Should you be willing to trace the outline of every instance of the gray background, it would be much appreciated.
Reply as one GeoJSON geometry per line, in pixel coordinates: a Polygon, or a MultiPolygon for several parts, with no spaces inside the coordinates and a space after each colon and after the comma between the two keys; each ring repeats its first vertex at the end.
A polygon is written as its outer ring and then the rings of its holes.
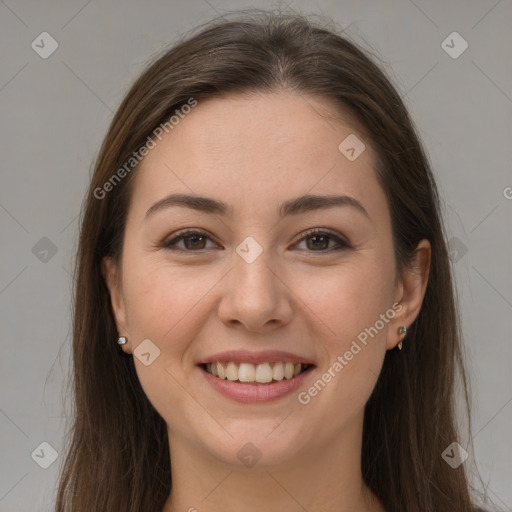
{"type": "MultiPolygon", "coordinates": [[[[1,160],[0,203],[1,248],[0,285],[1,350],[0,451],[0,508],[2,512],[51,510],[61,457],[65,428],[63,392],[69,370],[71,271],[76,244],[78,215],[92,165],[109,122],[122,97],[149,57],[192,27],[228,9],[243,7],[277,7],[276,2],[229,2],[224,0],[164,2],[78,0],[65,2],[0,0],[1,66],[0,70],[1,160]],[[43,60],[30,45],[46,30],[60,45],[51,56],[43,60]],[[37,447],[47,441],[61,456],[46,470],[34,461],[50,457],[48,449],[37,447]]],[[[439,182],[452,248],[474,395],[474,452],[466,463],[476,459],[488,495],[505,510],[512,510],[512,446],[510,435],[512,420],[512,351],[510,340],[512,309],[512,215],[512,143],[512,75],[509,59],[512,47],[512,0],[436,1],[417,0],[369,1],[289,1],[295,11],[331,15],[340,27],[348,27],[348,34],[363,46],[372,48],[383,60],[418,125],[439,182]],[[455,30],[470,44],[467,50],[454,60],[440,45],[455,30]]],[[[454,50],[461,48],[460,41],[453,41],[454,50]]]]}

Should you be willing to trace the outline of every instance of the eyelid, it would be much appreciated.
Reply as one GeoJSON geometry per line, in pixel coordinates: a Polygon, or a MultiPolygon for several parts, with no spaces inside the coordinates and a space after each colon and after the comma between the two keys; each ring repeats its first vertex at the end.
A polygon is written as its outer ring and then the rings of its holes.
{"type": "MultiPolygon", "coordinates": [[[[299,239],[294,242],[292,246],[295,246],[314,235],[327,235],[339,245],[338,248],[316,251],[305,251],[312,253],[318,252],[320,254],[330,254],[334,252],[353,248],[352,245],[341,235],[327,228],[310,228],[301,234],[299,239]]],[[[179,251],[185,253],[195,253],[202,254],[206,249],[200,249],[195,251],[191,250],[175,248],[176,244],[186,238],[194,236],[199,236],[210,240],[219,245],[213,236],[207,232],[199,229],[189,228],[174,233],[170,239],[166,239],[162,242],[161,247],[172,251],[179,251]]]]}
{"type": "Polygon", "coordinates": [[[175,233],[166,239],[162,242],[161,247],[166,249],[189,253],[201,253],[207,249],[201,249],[196,251],[192,251],[184,249],[178,249],[174,247],[177,243],[186,238],[194,236],[200,236],[208,239],[212,241],[218,245],[213,236],[209,233],[205,231],[198,229],[190,228],[186,228],[175,233]]]}
{"type": "Polygon", "coordinates": [[[337,250],[346,249],[352,248],[351,244],[341,235],[333,231],[328,228],[310,228],[301,234],[297,242],[294,243],[294,246],[308,238],[314,235],[326,235],[330,236],[330,238],[335,240],[342,247],[337,249],[331,249],[324,251],[307,251],[310,252],[315,252],[327,254],[334,252],[337,250]]]}

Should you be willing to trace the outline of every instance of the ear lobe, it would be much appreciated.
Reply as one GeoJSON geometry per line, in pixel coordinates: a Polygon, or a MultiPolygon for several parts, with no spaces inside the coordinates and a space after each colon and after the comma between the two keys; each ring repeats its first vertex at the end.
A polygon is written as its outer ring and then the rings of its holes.
{"type": "Polygon", "coordinates": [[[129,339],[129,333],[127,327],[126,310],[122,288],[122,281],[118,264],[110,257],[105,257],[102,262],[101,269],[102,275],[109,290],[112,310],[117,329],[120,336],[127,336],[129,339]]]}
{"type": "Polygon", "coordinates": [[[404,326],[408,329],[415,320],[420,312],[427,287],[431,261],[431,247],[429,241],[425,239],[420,241],[415,251],[410,267],[405,270],[402,278],[397,287],[398,293],[396,300],[403,307],[395,317],[389,327],[387,341],[387,348],[392,349],[397,345],[403,336],[397,333],[400,326],[404,326]]]}

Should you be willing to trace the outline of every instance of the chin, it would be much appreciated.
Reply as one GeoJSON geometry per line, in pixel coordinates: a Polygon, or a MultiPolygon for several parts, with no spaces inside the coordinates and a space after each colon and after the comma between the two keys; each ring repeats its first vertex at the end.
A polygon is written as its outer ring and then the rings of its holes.
{"type": "Polygon", "coordinates": [[[293,431],[289,427],[281,432],[283,417],[277,419],[255,421],[251,419],[233,421],[225,428],[233,437],[225,432],[216,437],[212,437],[210,430],[202,441],[204,449],[211,453],[214,458],[221,461],[227,465],[250,468],[255,467],[259,469],[268,468],[289,463],[303,451],[306,441],[299,425],[294,425],[293,431]]]}

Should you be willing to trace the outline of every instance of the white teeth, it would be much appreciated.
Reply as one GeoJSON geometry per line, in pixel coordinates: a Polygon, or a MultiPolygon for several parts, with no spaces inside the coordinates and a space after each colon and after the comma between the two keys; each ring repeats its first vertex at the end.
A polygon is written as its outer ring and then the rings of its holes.
{"type": "Polygon", "coordinates": [[[242,382],[255,382],[256,373],[254,365],[246,363],[240,363],[238,371],[238,379],[242,382]]]}
{"type": "Polygon", "coordinates": [[[238,371],[237,366],[234,362],[230,362],[227,366],[226,371],[226,378],[231,381],[239,380],[238,379],[238,371]]]}
{"type": "Polygon", "coordinates": [[[272,381],[272,370],[269,363],[262,363],[264,364],[259,364],[256,368],[256,372],[255,381],[258,382],[263,383],[267,383],[272,381]]]}
{"type": "Polygon", "coordinates": [[[230,381],[238,381],[248,383],[254,382],[264,384],[285,379],[290,379],[299,375],[306,365],[300,363],[294,364],[290,362],[277,362],[272,365],[269,362],[256,365],[249,363],[240,363],[230,362],[224,363],[218,362],[216,363],[210,363],[206,364],[206,371],[211,374],[221,379],[226,379],[230,381]]]}
{"type": "Polygon", "coordinates": [[[279,381],[283,379],[284,377],[284,366],[282,362],[278,362],[277,364],[276,362],[273,368],[273,373],[272,375],[274,380],[279,381]]]}

